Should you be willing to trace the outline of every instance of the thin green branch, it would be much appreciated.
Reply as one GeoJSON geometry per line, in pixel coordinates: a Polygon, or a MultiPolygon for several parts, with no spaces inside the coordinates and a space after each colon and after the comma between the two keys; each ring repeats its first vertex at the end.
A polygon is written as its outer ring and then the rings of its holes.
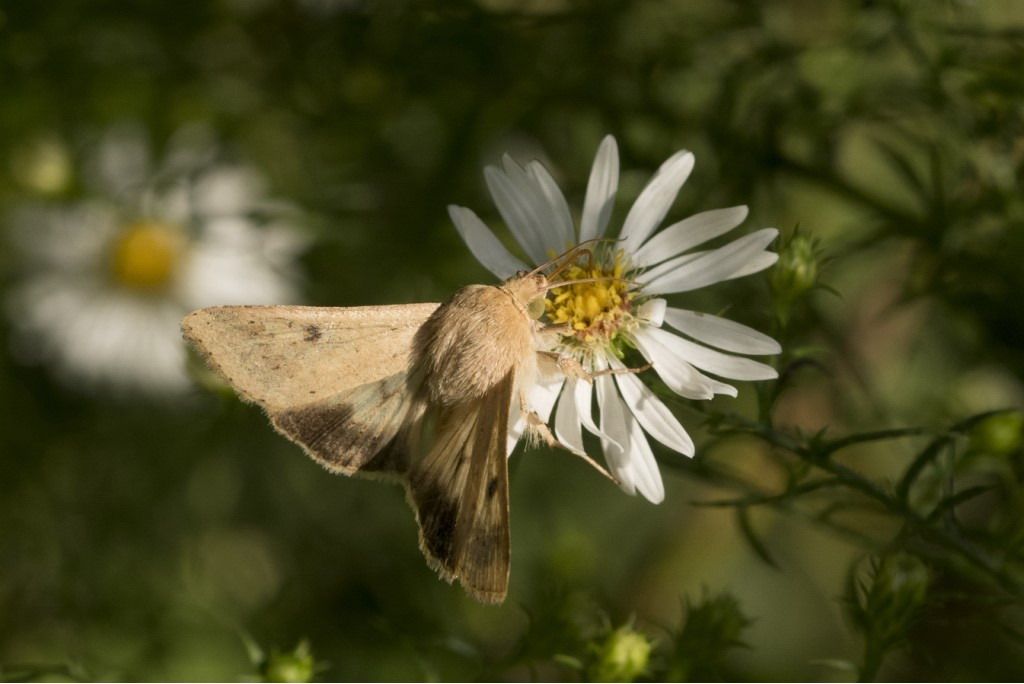
{"type": "MultiPolygon", "coordinates": [[[[796,436],[735,415],[715,414],[709,416],[712,429],[719,435],[746,434],[759,437],[772,446],[786,450],[806,464],[832,475],[824,481],[835,481],[828,486],[843,487],[857,492],[878,503],[884,511],[902,520],[908,529],[935,546],[960,558],[989,580],[1019,599],[1024,597],[1024,588],[1016,577],[1008,571],[1005,563],[963,537],[958,531],[937,526],[930,515],[921,515],[901,496],[851,468],[831,459],[831,455],[843,448],[860,443],[927,434],[925,428],[904,428],[871,432],[816,444],[810,444],[796,436]]],[[[794,495],[791,491],[789,497],[784,494],[761,494],[759,499],[772,504],[781,504],[794,495]]],[[[963,431],[984,418],[977,416],[972,417],[953,426],[951,432],[963,431]]],[[[739,502],[735,505],[746,506],[750,502],[739,502]]],[[[960,500],[949,505],[953,508],[960,500]]]]}

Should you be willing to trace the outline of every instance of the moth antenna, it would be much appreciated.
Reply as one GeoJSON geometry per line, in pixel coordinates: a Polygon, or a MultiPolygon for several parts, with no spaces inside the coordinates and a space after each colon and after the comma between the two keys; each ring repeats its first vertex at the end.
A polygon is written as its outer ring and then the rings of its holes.
{"type": "MultiPolygon", "coordinates": [[[[577,244],[560,254],[537,266],[526,274],[527,277],[537,274],[554,264],[564,260],[566,264],[569,258],[576,253],[583,250],[589,241],[577,244]]],[[[561,271],[566,266],[562,265],[552,275],[561,271]]]]}
{"type": "Polygon", "coordinates": [[[537,266],[532,270],[526,273],[524,277],[535,275],[554,264],[561,262],[563,264],[550,275],[553,276],[561,272],[570,262],[570,257],[585,250],[588,254],[592,254],[591,246],[593,243],[606,242],[615,242],[620,241],[624,238],[592,238],[575,245],[558,255],[537,266]]]}
{"type": "Polygon", "coordinates": [[[577,284],[592,282],[597,282],[605,280],[620,280],[632,286],[638,286],[642,284],[637,281],[629,280],[620,277],[610,276],[603,276],[590,278],[569,280],[552,283],[545,287],[543,291],[547,291],[561,287],[577,284]]]}
{"type": "Polygon", "coordinates": [[[567,269],[570,264],[572,264],[576,254],[581,252],[585,254],[590,258],[592,254],[592,251],[588,249],[577,249],[572,252],[565,255],[560,265],[546,277],[550,280],[553,279],[567,269]]]}

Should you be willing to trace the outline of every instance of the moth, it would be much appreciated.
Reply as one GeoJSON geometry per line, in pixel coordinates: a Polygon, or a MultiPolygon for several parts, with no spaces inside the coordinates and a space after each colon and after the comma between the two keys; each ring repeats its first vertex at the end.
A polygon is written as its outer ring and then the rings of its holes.
{"type": "MultiPolygon", "coordinates": [[[[508,591],[510,547],[507,441],[511,411],[517,407],[548,444],[558,444],[542,420],[527,407],[526,394],[542,372],[553,372],[539,341],[545,292],[553,286],[539,268],[494,286],[476,284],[459,289],[446,303],[339,308],[292,306],[226,306],[201,309],[186,316],[182,324],[184,336],[243,399],[261,406],[278,432],[299,444],[313,459],[334,473],[396,479],[404,486],[419,527],[419,545],[430,567],[449,583],[456,579],[473,598],[486,603],[502,603],[508,591]]],[[[584,455],[588,462],[609,477],[605,470],[584,455]]]]}

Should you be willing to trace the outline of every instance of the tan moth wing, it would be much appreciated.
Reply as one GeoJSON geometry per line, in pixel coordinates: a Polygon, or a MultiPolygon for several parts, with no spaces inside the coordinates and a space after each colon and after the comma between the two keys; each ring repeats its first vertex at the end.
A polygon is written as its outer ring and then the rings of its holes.
{"type": "Polygon", "coordinates": [[[437,308],[437,303],[387,306],[339,308],[290,306],[231,306],[203,309],[189,314],[182,323],[186,338],[196,346],[212,368],[223,376],[244,398],[262,406],[276,429],[300,445],[312,458],[333,472],[352,475],[393,439],[411,407],[414,390],[409,384],[408,372],[415,333],[437,308]]]}
{"type": "Polygon", "coordinates": [[[439,304],[419,304],[344,308],[292,306],[225,306],[202,309],[187,315],[182,324],[184,335],[204,357],[207,363],[233,386],[244,399],[258,404],[273,413],[334,395],[407,370],[414,334],[439,304]]]}
{"type": "Polygon", "coordinates": [[[514,372],[510,371],[503,380],[491,389],[480,401],[428,412],[413,429],[405,447],[412,453],[421,452],[408,467],[407,493],[420,527],[420,545],[430,564],[447,582],[457,578],[468,593],[481,602],[501,603],[507,594],[510,564],[509,494],[506,450],[510,404],[513,399],[514,372]]]}

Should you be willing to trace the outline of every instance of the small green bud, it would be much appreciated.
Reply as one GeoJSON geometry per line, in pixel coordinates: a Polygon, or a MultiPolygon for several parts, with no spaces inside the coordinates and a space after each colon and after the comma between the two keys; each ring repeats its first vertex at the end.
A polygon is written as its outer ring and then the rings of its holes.
{"type": "Polygon", "coordinates": [[[307,641],[302,640],[292,652],[280,653],[275,649],[267,660],[262,669],[262,677],[264,681],[271,682],[302,683],[311,681],[315,672],[315,661],[307,641]]]}
{"type": "Polygon", "coordinates": [[[55,137],[48,136],[39,138],[16,149],[10,160],[12,173],[22,185],[32,191],[45,195],[55,195],[64,191],[70,183],[72,174],[71,159],[65,146],[55,137]]]}
{"type": "Polygon", "coordinates": [[[1024,440],[1024,412],[1005,412],[988,417],[975,426],[970,435],[970,446],[975,450],[998,456],[1003,456],[1011,453],[1020,448],[1024,440]]]}
{"type": "Polygon", "coordinates": [[[727,592],[716,595],[705,595],[697,602],[686,601],[685,618],[682,628],[676,637],[665,679],[669,681],[706,681],[727,678],[724,674],[724,665],[728,652],[737,647],[744,647],[743,634],[752,622],[743,613],[736,598],[727,592]]]}
{"type": "Polygon", "coordinates": [[[772,272],[771,283],[776,295],[785,301],[792,301],[816,285],[818,274],[818,257],[816,244],[809,236],[796,232],[782,247],[779,254],[779,259],[772,272]]]}
{"type": "Polygon", "coordinates": [[[650,658],[652,646],[647,636],[628,625],[624,625],[610,634],[602,645],[598,646],[598,655],[590,670],[590,680],[600,682],[631,682],[646,673],[650,658]]]}

